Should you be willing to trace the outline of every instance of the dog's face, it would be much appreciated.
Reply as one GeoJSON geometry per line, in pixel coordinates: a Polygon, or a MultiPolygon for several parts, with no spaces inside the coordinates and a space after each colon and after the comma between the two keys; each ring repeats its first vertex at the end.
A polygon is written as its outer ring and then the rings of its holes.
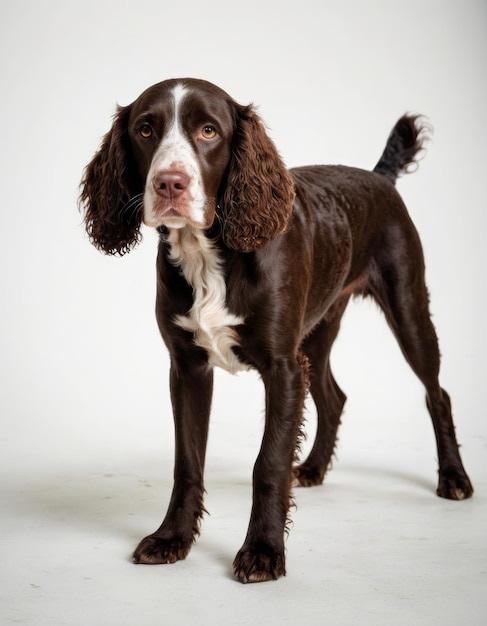
{"type": "Polygon", "coordinates": [[[218,222],[213,234],[221,239],[228,248],[249,253],[262,247],[285,231],[292,213],[294,197],[294,182],[252,105],[241,106],[216,85],[197,79],[173,79],[156,84],[145,91],[130,105],[118,109],[111,128],[104,137],[99,149],[85,169],[81,184],[80,205],[84,211],[86,228],[93,245],[108,254],[125,254],[141,240],[140,224],[171,229],[188,226],[205,231],[218,222]]]}
{"type": "Polygon", "coordinates": [[[199,229],[207,229],[213,224],[219,189],[230,159],[232,139],[236,123],[236,105],[226,93],[205,81],[185,80],[174,80],[157,84],[147,90],[132,104],[128,126],[129,137],[141,177],[145,182],[143,201],[143,223],[152,227],[182,228],[188,224],[199,229]]]}

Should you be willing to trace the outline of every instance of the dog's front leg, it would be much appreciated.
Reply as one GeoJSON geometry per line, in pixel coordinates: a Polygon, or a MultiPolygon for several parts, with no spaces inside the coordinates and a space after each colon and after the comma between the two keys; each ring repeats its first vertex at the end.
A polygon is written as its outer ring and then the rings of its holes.
{"type": "Polygon", "coordinates": [[[285,574],[284,536],[291,496],[292,468],[299,436],[308,377],[306,360],[301,355],[297,358],[280,359],[269,368],[261,372],[266,390],[266,421],[262,445],[254,468],[253,481],[253,503],[249,527],[245,541],[234,562],[234,573],[241,582],[260,582],[279,578],[285,574]]]}
{"type": "Polygon", "coordinates": [[[201,358],[201,352],[196,352],[176,362],[173,358],[170,377],[176,442],[173,491],[167,513],[162,524],[157,531],[142,540],[134,552],[133,559],[135,563],[173,563],[186,557],[194,540],[199,533],[199,523],[204,511],[203,500],[204,486],[203,477],[209,417],[213,385],[213,370],[208,367],[206,360],[201,358]]]}

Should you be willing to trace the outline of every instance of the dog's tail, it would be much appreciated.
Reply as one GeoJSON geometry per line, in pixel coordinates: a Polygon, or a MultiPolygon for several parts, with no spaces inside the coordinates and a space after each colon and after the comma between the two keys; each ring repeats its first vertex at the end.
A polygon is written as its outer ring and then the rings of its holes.
{"type": "Polygon", "coordinates": [[[411,165],[417,165],[417,159],[418,153],[424,149],[424,145],[429,137],[431,131],[430,127],[426,124],[421,116],[417,115],[410,115],[406,114],[400,118],[394,127],[388,139],[383,153],[373,171],[385,176],[394,183],[401,173],[407,173],[411,171],[411,165]]]}

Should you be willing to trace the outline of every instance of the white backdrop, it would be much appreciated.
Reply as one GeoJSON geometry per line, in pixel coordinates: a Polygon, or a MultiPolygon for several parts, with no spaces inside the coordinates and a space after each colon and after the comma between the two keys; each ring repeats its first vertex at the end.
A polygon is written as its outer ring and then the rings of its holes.
{"type": "MultiPolygon", "coordinates": [[[[77,208],[77,189],[82,172],[110,124],[116,103],[129,104],[148,85],[170,77],[193,76],[216,82],[240,102],[257,104],[287,164],[344,163],[370,169],[377,161],[392,125],[405,110],[426,114],[436,132],[418,171],[398,182],[424,243],[433,312],[443,354],[442,382],[451,394],[465,461],[474,477],[484,471],[481,453],[485,453],[485,328],[486,204],[487,4],[482,0],[410,0],[406,3],[387,0],[256,1],[190,0],[174,3],[146,0],[45,0],[5,0],[0,11],[1,141],[1,362],[2,459],[9,472],[53,464],[60,469],[74,463],[88,463],[93,454],[117,457],[129,467],[135,454],[172,454],[171,414],[167,388],[168,359],[153,318],[156,236],[146,229],[142,246],[121,260],[102,256],[87,242],[77,208]]],[[[423,440],[434,472],[433,436],[424,405],[423,392],[405,364],[383,320],[372,304],[357,302],[350,309],[333,356],[336,376],[349,397],[339,449],[353,458],[371,439],[407,455],[407,446],[423,440]]],[[[254,455],[262,423],[262,387],[254,374],[234,376],[218,373],[213,415],[210,459],[238,459],[246,436],[250,438],[249,459],[254,455]]]]}

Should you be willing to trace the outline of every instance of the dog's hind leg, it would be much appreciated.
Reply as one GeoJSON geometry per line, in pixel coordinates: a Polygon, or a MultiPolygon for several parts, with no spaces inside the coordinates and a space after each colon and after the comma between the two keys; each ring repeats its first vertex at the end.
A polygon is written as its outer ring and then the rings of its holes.
{"type": "Polygon", "coordinates": [[[439,479],[437,494],[441,497],[457,500],[471,497],[473,489],[462,463],[456,438],[449,396],[439,383],[440,356],[436,332],[430,317],[428,292],[425,283],[423,253],[417,232],[409,220],[403,220],[402,224],[389,230],[384,244],[375,256],[369,270],[369,284],[370,292],[381,307],[407,361],[426,389],[427,406],[433,423],[437,444],[439,467],[439,479]]]}
{"type": "Polygon", "coordinates": [[[295,468],[295,481],[301,486],[312,486],[321,484],[331,461],[335,447],[340,418],[346,400],[346,396],[334,379],[330,366],[330,350],[339,330],[341,318],[348,302],[350,296],[343,296],[334,304],[325,317],[303,343],[302,350],[310,362],[310,392],[317,409],[317,430],[314,444],[306,460],[295,468]]]}

